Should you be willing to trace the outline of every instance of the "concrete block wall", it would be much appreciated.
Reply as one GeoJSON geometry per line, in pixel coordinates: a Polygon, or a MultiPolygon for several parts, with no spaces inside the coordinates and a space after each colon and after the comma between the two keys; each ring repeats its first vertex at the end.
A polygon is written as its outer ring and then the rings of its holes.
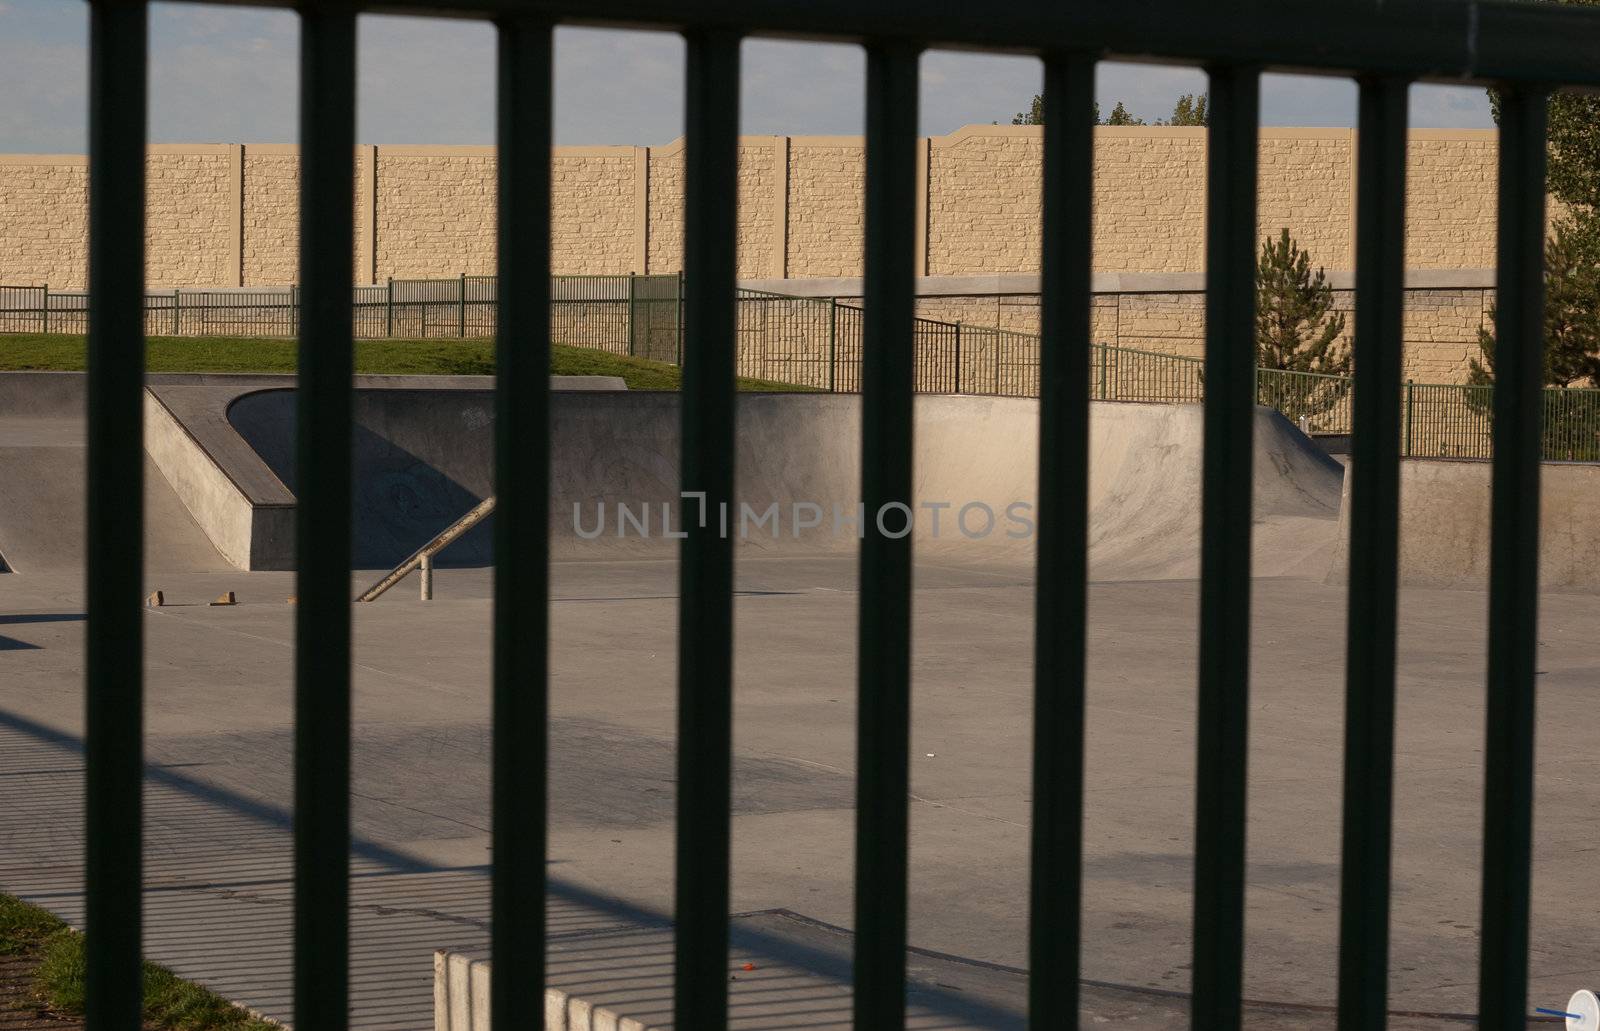
{"type": "MultiPolygon", "coordinates": [[[[298,152],[292,145],[155,145],[149,151],[148,280],[153,287],[278,286],[297,280],[298,152]]],[[[360,146],[355,154],[353,281],[493,273],[496,160],[492,147],[360,146]]],[[[865,151],[860,137],[761,136],[740,138],[737,263],[739,277],[779,282],[861,275],[865,151]]],[[[1036,273],[1038,266],[1042,140],[1038,127],[969,126],[919,143],[917,269],[929,277],[1036,273]]],[[[552,251],[555,271],[567,274],[674,273],[683,267],[683,142],[657,147],[561,147],[554,153],[552,251]]],[[[1206,129],[1141,126],[1097,128],[1094,233],[1096,271],[1107,273],[1198,273],[1204,269],[1206,129]]],[[[1474,130],[1413,130],[1409,150],[1407,265],[1412,270],[1485,269],[1495,260],[1495,132],[1474,130]]],[[[1345,271],[1354,264],[1355,134],[1349,129],[1267,128],[1261,131],[1259,232],[1266,237],[1287,226],[1320,266],[1345,271]]],[[[86,273],[86,168],[83,156],[0,155],[0,284],[82,289],[86,273]]],[[[1406,317],[1417,379],[1453,379],[1463,374],[1488,302],[1483,288],[1414,298],[1406,317]]],[[[1198,296],[1162,291],[1125,292],[1096,306],[1096,331],[1127,346],[1196,354],[1203,319],[1198,296]]],[[[1035,329],[1037,301],[998,296],[924,299],[929,315],[1006,328],[1035,329]]]]}
{"type": "MultiPolygon", "coordinates": [[[[149,167],[149,279],[152,285],[201,286],[282,285],[295,279],[297,152],[293,146],[227,144],[152,146],[149,167]]],[[[354,266],[357,282],[488,273],[494,264],[495,161],[493,147],[361,146],[356,154],[354,266]]],[[[1038,127],[972,126],[922,141],[919,157],[919,273],[932,276],[1036,272],[1039,240],[1042,139],[1038,127]]],[[[864,152],[860,137],[742,137],[738,178],[738,266],[741,277],[781,279],[860,275],[864,152]]],[[[561,147],[554,153],[553,258],[557,272],[570,274],[671,273],[682,268],[683,143],[657,147],[561,147]]],[[[1191,272],[1203,270],[1206,129],[1140,126],[1097,129],[1094,231],[1097,270],[1111,272],[1191,272]]],[[[1494,256],[1495,133],[1488,130],[1414,130],[1410,143],[1408,268],[1489,268],[1494,256]]],[[[1348,269],[1353,262],[1355,133],[1346,129],[1267,128],[1261,134],[1259,230],[1266,236],[1285,226],[1328,268],[1348,269]]],[[[85,168],[82,156],[0,155],[0,284],[82,287],[85,262],[85,168]]]]}

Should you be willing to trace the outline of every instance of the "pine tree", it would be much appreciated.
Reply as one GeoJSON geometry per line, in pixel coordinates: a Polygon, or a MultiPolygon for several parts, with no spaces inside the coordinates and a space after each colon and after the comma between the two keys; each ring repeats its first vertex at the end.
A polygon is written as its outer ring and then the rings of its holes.
{"type": "MultiPolygon", "coordinates": [[[[1040,94],[1035,94],[1030,101],[1029,110],[1025,112],[1019,112],[1012,118],[1011,125],[1045,125],[1044,106],[1044,97],[1040,94]]],[[[1100,108],[1097,101],[1094,105],[1094,124],[1101,124],[1100,108]]]]}
{"type": "Polygon", "coordinates": [[[1198,97],[1194,94],[1184,94],[1176,101],[1171,119],[1158,121],[1157,125],[1182,126],[1205,126],[1209,125],[1208,102],[1208,94],[1201,93],[1198,97]]]}
{"type": "MultiPolygon", "coordinates": [[[[1558,220],[1545,249],[1544,384],[1563,388],[1584,380],[1600,381],[1600,217],[1590,211],[1576,212],[1558,220]]],[[[1480,357],[1469,362],[1469,382],[1474,385],[1491,385],[1494,381],[1495,334],[1489,326],[1479,329],[1480,357]]],[[[1491,328],[1497,316],[1496,308],[1489,312],[1491,328]]]]}
{"type": "MultiPolygon", "coordinates": [[[[1035,94],[1032,98],[1028,111],[1017,113],[1012,120],[1011,125],[1044,125],[1043,95],[1035,94]]],[[[1098,107],[1095,114],[1098,122],[1098,107]]]]}
{"type": "Polygon", "coordinates": [[[1258,262],[1256,327],[1259,365],[1264,368],[1347,376],[1351,366],[1349,349],[1338,342],[1345,327],[1345,314],[1333,310],[1333,291],[1321,266],[1312,273],[1309,253],[1301,249],[1285,227],[1276,241],[1264,240],[1258,262]]]}
{"type": "Polygon", "coordinates": [[[1346,324],[1344,313],[1334,310],[1334,297],[1323,267],[1312,271],[1309,253],[1301,249],[1285,227],[1276,241],[1269,238],[1262,242],[1257,271],[1257,364],[1262,369],[1278,371],[1287,375],[1258,375],[1258,402],[1275,408],[1291,419],[1312,418],[1331,410],[1350,389],[1351,353],[1340,339],[1346,324]]]}
{"type": "Polygon", "coordinates": [[[1119,100],[1103,124],[1110,126],[1135,126],[1147,124],[1141,119],[1135,118],[1126,108],[1123,102],[1119,100]]]}

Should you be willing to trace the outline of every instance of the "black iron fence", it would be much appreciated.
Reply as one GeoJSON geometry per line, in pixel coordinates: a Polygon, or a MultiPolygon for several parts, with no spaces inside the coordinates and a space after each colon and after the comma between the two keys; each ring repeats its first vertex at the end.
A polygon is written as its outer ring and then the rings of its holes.
{"type": "MultiPolygon", "coordinates": [[[[548,519],[552,23],[567,18],[682,31],[686,40],[683,488],[708,507],[734,501],[736,302],[734,293],[740,40],[751,33],[862,43],[866,49],[865,294],[861,317],[862,501],[912,506],[918,55],[930,45],[1041,53],[1045,106],[1029,1021],[1038,1029],[1078,1026],[1083,840],[1092,160],[1096,62],[1111,56],[1202,63],[1209,77],[1204,456],[1192,970],[1193,1025],[1207,1031],[1241,1026],[1249,701],[1253,348],[1260,75],[1265,68],[1354,76],[1360,85],[1352,481],[1338,1000],[1341,1027],[1383,1028],[1387,1004],[1394,768],[1398,474],[1408,85],[1419,78],[1494,84],[1499,88],[1498,385],[1494,400],[1478,1026],[1505,1031],[1526,1026],[1532,821],[1547,97],[1551,85],[1600,86],[1600,11],[1550,4],[1409,0],[1384,5],[1244,0],[1220,7],[1168,0],[1142,3],[890,4],[884,0],[272,0],[300,11],[300,318],[297,511],[294,1022],[299,1031],[345,1028],[348,1019],[353,174],[357,10],[497,19],[498,61],[497,563],[495,610],[491,1000],[494,1027],[543,1012],[548,759],[548,519]]],[[[86,719],[87,1024],[92,1031],[140,1026],[143,522],[142,353],[148,30],[144,0],[90,0],[87,718],[86,719]]],[[[733,543],[687,511],[681,552],[674,1027],[718,1031],[728,1025],[733,543]]],[[[869,521],[860,548],[854,1025],[876,1031],[905,1026],[912,537],[890,537],[869,521]]]]}

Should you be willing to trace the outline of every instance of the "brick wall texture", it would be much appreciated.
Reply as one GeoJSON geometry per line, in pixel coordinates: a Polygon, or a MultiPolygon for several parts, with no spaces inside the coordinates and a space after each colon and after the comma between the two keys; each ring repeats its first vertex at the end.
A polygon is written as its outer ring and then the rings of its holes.
{"type": "MultiPolygon", "coordinates": [[[[147,279],[152,286],[278,286],[296,280],[298,156],[293,146],[225,145],[152,146],[148,162],[147,279]]],[[[360,147],[352,193],[358,229],[352,259],[355,282],[493,273],[496,158],[489,147],[360,147]]],[[[738,271],[743,278],[857,277],[862,269],[864,153],[857,137],[743,137],[738,174],[738,271]]],[[[1042,140],[1036,127],[970,126],[927,142],[926,179],[918,193],[926,234],[918,271],[934,276],[1038,271],[1042,140]]],[[[669,273],[682,270],[683,144],[659,147],[557,147],[553,172],[553,264],[563,274],[669,273]]],[[[1094,227],[1095,268],[1105,272],[1193,272],[1204,270],[1205,129],[1171,127],[1102,127],[1097,130],[1094,227]]],[[[1414,130],[1409,147],[1407,267],[1415,269],[1479,269],[1493,266],[1495,245],[1495,132],[1470,130],[1414,130]]],[[[1260,139],[1259,232],[1266,237],[1285,227],[1328,269],[1349,269],[1353,263],[1355,141],[1353,130],[1267,128],[1260,139]]],[[[82,288],[86,270],[86,166],[82,156],[0,155],[0,284],[82,288]]],[[[1427,379],[1459,378],[1490,300],[1482,290],[1414,292],[1408,314],[1408,369],[1427,379]]],[[[1202,297],[1182,294],[1132,295],[1096,314],[1096,329],[1125,346],[1193,353],[1203,317],[1202,297]]],[[[1021,330],[1036,324],[1036,305],[1021,298],[926,298],[929,314],[1021,330]]]]}

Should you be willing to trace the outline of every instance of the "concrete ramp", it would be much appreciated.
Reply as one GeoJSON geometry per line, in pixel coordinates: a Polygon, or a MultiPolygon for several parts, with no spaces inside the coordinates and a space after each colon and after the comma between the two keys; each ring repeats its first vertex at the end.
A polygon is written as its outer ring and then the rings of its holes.
{"type": "MultiPolygon", "coordinates": [[[[1485,589],[1488,583],[1492,463],[1482,460],[1404,459],[1400,467],[1401,492],[1399,577],[1403,585],[1474,589],[1485,589]]],[[[1586,593],[1600,591],[1600,463],[1544,463],[1541,467],[1540,528],[1540,589],[1586,593]]],[[[1349,500],[1348,485],[1342,498],[1337,545],[1327,580],[1331,583],[1348,582],[1349,500]]]]}
{"type": "MultiPolygon", "coordinates": [[[[153,377],[146,401],[150,566],[154,569],[288,569],[293,565],[295,394],[288,376],[153,377]]],[[[493,491],[493,381],[475,377],[362,377],[354,394],[355,562],[361,568],[392,568],[493,491]]],[[[557,559],[675,558],[678,550],[680,395],[673,393],[558,390],[553,396],[552,490],[548,532],[557,559]]],[[[921,560],[1030,572],[1035,542],[1038,405],[1031,399],[918,396],[912,533],[921,560]]],[[[854,395],[748,394],[739,396],[737,502],[731,512],[705,515],[727,526],[743,555],[854,556],[866,513],[859,511],[861,399],[854,395]]],[[[1102,580],[1190,578],[1198,575],[1202,413],[1198,406],[1096,403],[1091,406],[1091,576],[1102,580]]],[[[16,568],[69,566],[81,562],[81,379],[44,381],[33,391],[0,385],[0,403],[16,410],[27,396],[41,399],[26,416],[0,415],[0,550],[16,568]]],[[[1324,577],[1335,542],[1343,470],[1275,412],[1256,412],[1254,556],[1256,574],[1324,577]]],[[[492,532],[486,522],[442,553],[441,564],[483,565],[492,561],[492,532]]],[[[902,530],[907,513],[884,512],[885,529],[902,530]]]]}
{"type": "MultiPolygon", "coordinates": [[[[0,568],[19,575],[80,571],[84,565],[87,467],[85,440],[83,377],[79,374],[7,373],[0,376],[0,568]]],[[[230,568],[154,462],[146,458],[144,471],[145,567],[152,572],[220,571],[230,568]]]]}
{"type": "MultiPolygon", "coordinates": [[[[678,553],[680,397],[668,393],[556,394],[554,401],[550,540],[557,559],[672,558],[678,553]]],[[[356,543],[358,565],[387,566],[401,560],[493,490],[493,394],[487,390],[359,390],[356,399],[356,543]]],[[[1025,399],[925,396],[917,398],[915,540],[922,559],[1027,570],[1032,563],[1037,461],[1037,402],[1025,399]]],[[[848,395],[748,394],[740,396],[735,509],[707,517],[727,524],[742,553],[776,556],[854,555],[858,540],[860,397],[848,395]]],[[[1201,411],[1197,406],[1095,404],[1092,409],[1091,574],[1100,579],[1190,578],[1198,575],[1201,411]]],[[[1257,575],[1324,575],[1333,544],[1343,470],[1275,412],[1257,410],[1255,554],[1257,575]]],[[[293,488],[293,393],[273,390],[240,397],[227,409],[230,423],[283,483],[293,488]]],[[[459,564],[491,562],[491,533],[483,525],[444,555],[459,564]]],[[[886,526],[903,527],[904,513],[887,513],[886,526]]]]}

